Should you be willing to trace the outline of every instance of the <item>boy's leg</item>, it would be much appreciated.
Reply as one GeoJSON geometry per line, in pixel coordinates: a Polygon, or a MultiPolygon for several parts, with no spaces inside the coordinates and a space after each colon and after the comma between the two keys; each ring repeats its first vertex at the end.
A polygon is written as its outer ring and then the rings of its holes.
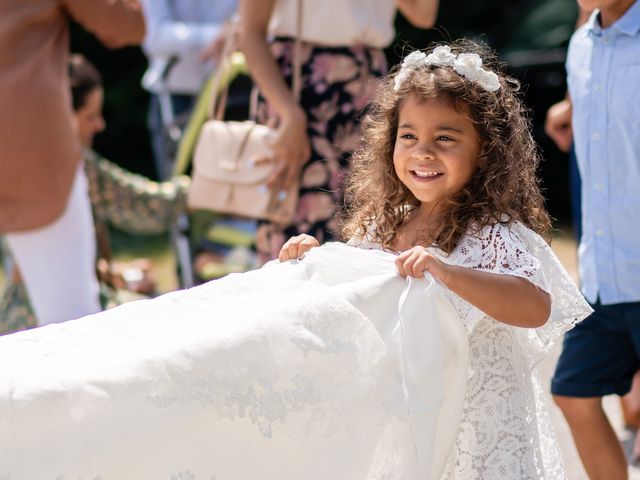
{"type": "Polygon", "coordinates": [[[570,429],[581,460],[591,480],[610,479],[627,479],[627,462],[621,445],[602,407],[602,399],[598,397],[590,398],[556,396],[553,398],[562,411],[570,429]]]}
{"type": "Polygon", "coordinates": [[[561,409],[569,425],[581,459],[591,479],[627,479],[627,462],[620,443],[603,410],[601,397],[611,394],[624,395],[630,388],[633,376],[640,366],[634,334],[626,320],[626,304],[602,306],[596,302],[592,315],[566,334],[563,348],[552,383],[552,393],[556,402],[561,409]]]}

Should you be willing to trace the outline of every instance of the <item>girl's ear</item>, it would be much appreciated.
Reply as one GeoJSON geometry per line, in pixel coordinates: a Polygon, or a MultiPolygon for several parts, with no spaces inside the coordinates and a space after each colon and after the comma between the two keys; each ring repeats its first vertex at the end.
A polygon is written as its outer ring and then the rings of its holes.
{"type": "Polygon", "coordinates": [[[477,167],[481,167],[485,166],[488,159],[487,154],[489,149],[486,140],[479,140],[480,142],[480,151],[476,164],[477,167]]]}

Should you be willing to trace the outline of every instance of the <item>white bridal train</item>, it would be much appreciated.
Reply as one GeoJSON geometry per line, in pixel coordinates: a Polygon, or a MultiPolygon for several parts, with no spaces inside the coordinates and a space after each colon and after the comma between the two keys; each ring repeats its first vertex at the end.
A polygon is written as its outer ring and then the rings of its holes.
{"type": "Polygon", "coordinates": [[[153,300],[141,301],[66,323],[0,337],[0,479],[108,480],[113,479],[221,480],[438,479],[455,439],[462,410],[468,367],[467,333],[441,286],[429,279],[400,279],[391,254],[332,243],[310,251],[302,261],[270,264],[260,270],[231,276],[189,290],[171,293],[153,300]]]}

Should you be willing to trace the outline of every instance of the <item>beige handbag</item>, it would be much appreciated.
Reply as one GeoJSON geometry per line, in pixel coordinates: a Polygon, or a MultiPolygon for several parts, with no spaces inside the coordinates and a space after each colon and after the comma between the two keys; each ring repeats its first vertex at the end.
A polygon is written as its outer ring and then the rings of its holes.
{"type": "MultiPolygon", "coordinates": [[[[203,209],[221,213],[270,221],[286,226],[293,223],[298,199],[299,181],[283,189],[267,186],[266,181],[277,166],[276,160],[256,163],[257,159],[271,158],[274,154],[268,145],[273,137],[273,130],[266,126],[250,121],[221,121],[226,101],[226,91],[221,94],[222,100],[216,108],[216,97],[225,63],[229,61],[234,48],[234,34],[230,33],[227,39],[222,59],[214,81],[212,102],[209,111],[209,118],[202,127],[194,152],[192,182],[188,197],[188,206],[192,209],[203,209]]],[[[298,101],[300,92],[300,35],[297,34],[294,50],[293,81],[292,91],[298,101]]]]}

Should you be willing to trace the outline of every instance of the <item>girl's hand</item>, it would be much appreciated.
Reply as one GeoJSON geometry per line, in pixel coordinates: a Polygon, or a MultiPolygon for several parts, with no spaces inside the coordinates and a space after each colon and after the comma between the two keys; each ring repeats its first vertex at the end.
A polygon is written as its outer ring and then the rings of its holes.
{"type": "Polygon", "coordinates": [[[283,189],[293,183],[299,176],[302,167],[310,157],[311,153],[311,149],[309,139],[307,133],[307,123],[306,116],[302,110],[287,114],[283,117],[278,128],[275,133],[275,138],[271,146],[274,153],[274,159],[277,164],[275,171],[267,181],[268,186],[277,186],[283,189]]]}
{"type": "Polygon", "coordinates": [[[279,254],[279,260],[282,262],[293,259],[298,259],[305,253],[314,248],[319,246],[319,242],[312,236],[306,234],[302,234],[291,238],[284,244],[279,254]]]}
{"type": "Polygon", "coordinates": [[[448,278],[450,266],[435,257],[431,254],[422,246],[416,246],[399,254],[395,261],[399,273],[403,278],[407,276],[417,278],[423,278],[426,270],[437,279],[446,285],[448,278]]]}

